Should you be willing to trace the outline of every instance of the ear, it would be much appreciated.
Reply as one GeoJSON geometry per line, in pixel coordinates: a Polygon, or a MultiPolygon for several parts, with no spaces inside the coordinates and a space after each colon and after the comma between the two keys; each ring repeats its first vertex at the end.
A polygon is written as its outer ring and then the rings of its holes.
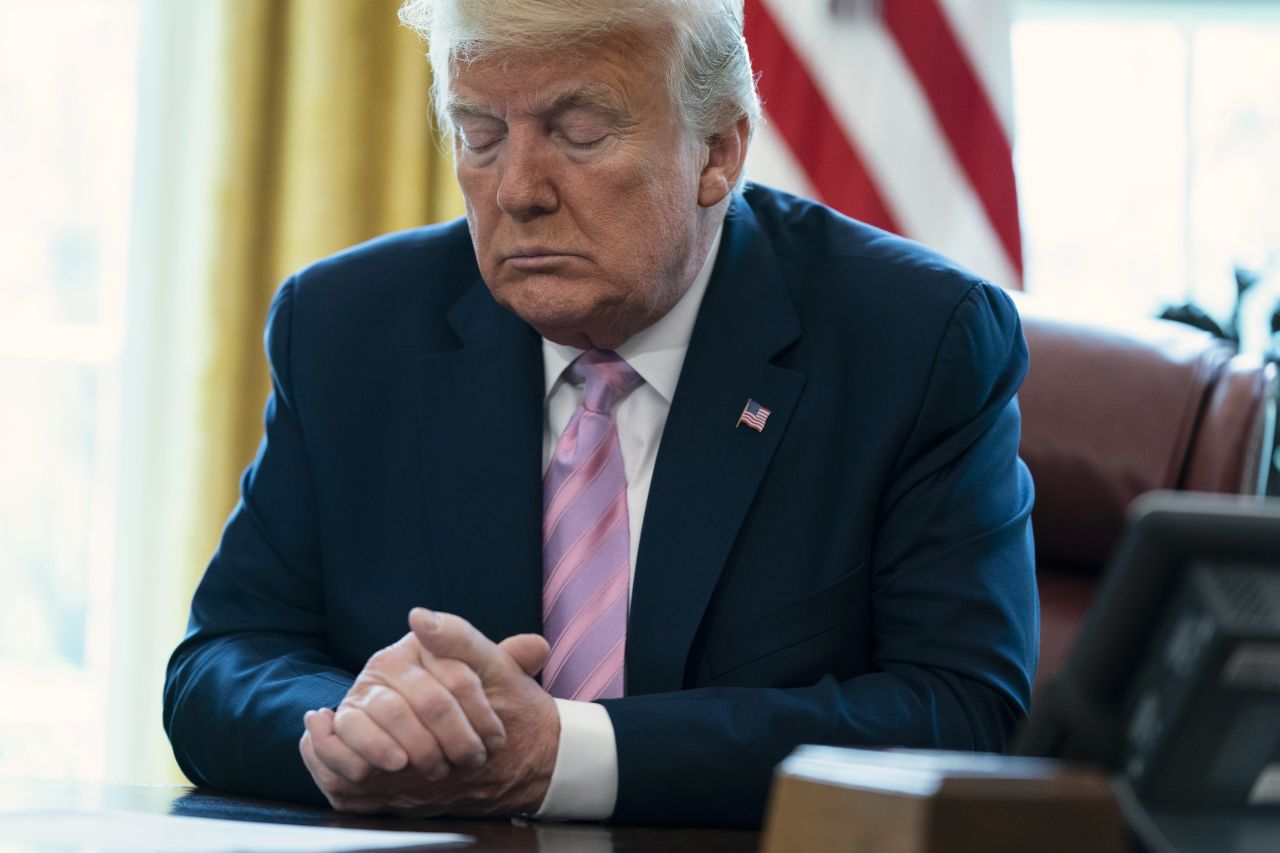
{"type": "Polygon", "coordinates": [[[701,207],[711,207],[717,204],[731,193],[744,168],[750,132],[750,124],[747,116],[742,116],[730,127],[710,137],[705,141],[708,147],[707,160],[700,174],[698,202],[701,207]]]}

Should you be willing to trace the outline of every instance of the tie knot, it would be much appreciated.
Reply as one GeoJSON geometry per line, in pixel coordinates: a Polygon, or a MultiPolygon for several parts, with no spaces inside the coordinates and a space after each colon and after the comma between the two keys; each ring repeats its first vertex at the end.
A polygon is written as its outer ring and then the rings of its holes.
{"type": "Polygon", "coordinates": [[[612,351],[592,349],[584,352],[569,367],[570,376],[584,384],[583,406],[586,410],[608,415],[617,403],[643,382],[638,373],[623,359],[612,351]]]}

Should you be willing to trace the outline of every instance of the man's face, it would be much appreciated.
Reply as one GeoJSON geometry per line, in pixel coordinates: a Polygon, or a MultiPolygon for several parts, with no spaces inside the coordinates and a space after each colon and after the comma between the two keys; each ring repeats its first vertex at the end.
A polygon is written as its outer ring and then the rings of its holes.
{"type": "Polygon", "coordinates": [[[699,205],[699,176],[707,160],[707,147],[685,131],[674,109],[653,43],[643,38],[616,36],[571,61],[553,52],[500,52],[470,63],[459,63],[451,80],[449,112],[455,128],[456,174],[465,197],[468,221],[481,272],[496,300],[513,311],[550,340],[583,348],[614,348],[664,315],[687,290],[704,258],[707,218],[699,205]]]}

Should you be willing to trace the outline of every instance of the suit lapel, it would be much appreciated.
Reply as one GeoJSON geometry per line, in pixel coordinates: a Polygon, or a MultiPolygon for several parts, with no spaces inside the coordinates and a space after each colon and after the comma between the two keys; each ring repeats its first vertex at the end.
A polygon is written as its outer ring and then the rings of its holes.
{"type": "Polygon", "coordinates": [[[727,216],[720,254],[699,314],[663,435],[647,503],[633,591],[627,642],[627,693],[636,694],[678,690],[683,686],[685,664],[692,641],[748,510],[790,418],[804,382],[803,374],[772,364],[771,359],[799,337],[799,326],[769,242],[740,195],[727,216]],[[772,411],[762,432],[735,424],[749,398],[772,411]]]}
{"type": "Polygon", "coordinates": [[[482,281],[477,280],[453,308],[448,319],[464,344],[461,349],[425,356],[420,361],[421,383],[419,401],[429,531],[439,608],[462,615],[493,640],[541,629],[541,477],[543,382],[540,339],[532,329],[493,301],[482,281]]]}

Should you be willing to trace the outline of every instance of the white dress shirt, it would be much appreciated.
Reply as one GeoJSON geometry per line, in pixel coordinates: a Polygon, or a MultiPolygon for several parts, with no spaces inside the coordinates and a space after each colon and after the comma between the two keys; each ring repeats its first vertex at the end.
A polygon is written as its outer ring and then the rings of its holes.
{"type": "MultiPolygon", "coordinates": [[[[615,416],[626,479],[630,537],[630,568],[633,581],[645,508],[661,437],[705,290],[711,274],[722,233],[720,229],[692,286],[667,314],[615,350],[645,381],[615,407],[615,416]]],[[[613,814],[617,790],[617,757],[614,733],[607,711],[597,703],[556,699],[561,728],[559,748],[549,790],[536,816],[557,819],[602,820],[613,814]]],[[[580,405],[584,390],[568,381],[563,370],[584,351],[542,339],[546,388],[543,453],[543,472],[548,466],[559,438],[580,405]]]]}

